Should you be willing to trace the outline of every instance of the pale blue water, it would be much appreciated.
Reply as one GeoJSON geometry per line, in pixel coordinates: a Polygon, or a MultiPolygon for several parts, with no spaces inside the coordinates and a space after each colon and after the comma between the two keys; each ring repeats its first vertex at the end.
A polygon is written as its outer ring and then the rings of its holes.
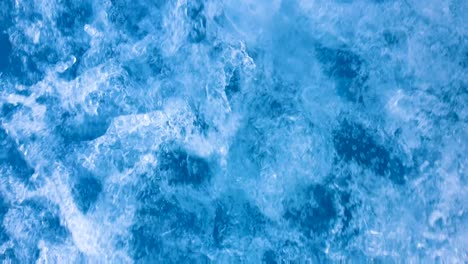
{"type": "Polygon", "coordinates": [[[83,1],[61,0],[1,0],[0,11],[0,259],[5,263],[331,263],[342,261],[360,263],[465,263],[468,258],[467,126],[468,4],[461,0],[398,1],[356,0],[131,0],[83,1]]]}

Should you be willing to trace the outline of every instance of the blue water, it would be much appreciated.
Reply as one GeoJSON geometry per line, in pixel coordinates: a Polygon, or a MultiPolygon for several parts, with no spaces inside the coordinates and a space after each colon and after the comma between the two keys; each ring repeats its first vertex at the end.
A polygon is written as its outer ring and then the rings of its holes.
{"type": "Polygon", "coordinates": [[[1,0],[0,11],[0,259],[5,263],[355,263],[465,263],[468,258],[468,129],[468,6],[464,0],[268,0],[116,0],[100,1],[47,0],[41,1],[1,0]]]}

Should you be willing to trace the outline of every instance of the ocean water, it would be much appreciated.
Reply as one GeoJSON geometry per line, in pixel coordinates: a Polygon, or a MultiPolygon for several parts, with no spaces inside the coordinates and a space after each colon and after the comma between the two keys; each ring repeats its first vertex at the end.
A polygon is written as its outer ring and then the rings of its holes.
{"type": "Polygon", "coordinates": [[[269,263],[465,263],[468,259],[468,74],[468,1],[459,0],[188,0],[0,0],[0,258],[3,263],[269,263]]]}

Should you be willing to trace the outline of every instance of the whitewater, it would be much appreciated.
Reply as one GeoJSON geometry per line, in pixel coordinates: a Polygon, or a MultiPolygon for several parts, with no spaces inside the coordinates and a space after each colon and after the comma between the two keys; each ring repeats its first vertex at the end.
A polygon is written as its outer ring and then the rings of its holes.
{"type": "Polygon", "coordinates": [[[465,263],[468,259],[468,74],[468,1],[456,0],[34,0],[0,0],[0,260],[4,263],[401,263],[465,263]]]}

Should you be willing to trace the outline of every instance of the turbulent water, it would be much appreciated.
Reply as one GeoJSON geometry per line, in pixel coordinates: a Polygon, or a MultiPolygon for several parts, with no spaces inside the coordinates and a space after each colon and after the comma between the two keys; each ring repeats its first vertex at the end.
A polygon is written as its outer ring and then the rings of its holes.
{"type": "Polygon", "coordinates": [[[468,128],[468,2],[459,0],[112,0],[0,0],[0,259],[6,263],[323,263],[346,261],[361,263],[423,262],[464,263],[468,260],[468,185],[467,178],[468,128]]]}

